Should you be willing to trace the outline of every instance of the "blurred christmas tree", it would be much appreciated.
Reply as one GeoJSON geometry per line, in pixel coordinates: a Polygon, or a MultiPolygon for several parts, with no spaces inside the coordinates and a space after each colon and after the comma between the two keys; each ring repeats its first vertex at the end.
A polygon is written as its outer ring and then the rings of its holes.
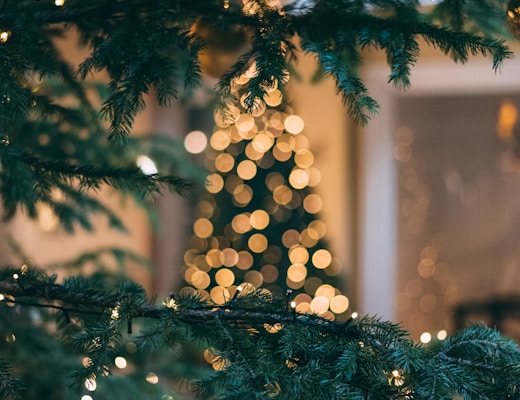
{"type": "MultiPolygon", "coordinates": [[[[264,98],[267,105],[260,105],[249,115],[242,106],[232,108],[233,119],[224,120],[215,114],[215,128],[209,140],[209,148],[204,154],[204,161],[209,171],[207,191],[201,195],[195,209],[194,232],[185,255],[187,268],[184,274],[186,281],[217,304],[224,304],[233,296],[238,285],[250,285],[267,289],[275,296],[283,298],[289,290],[299,312],[310,312],[331,318],[346,311],[350,300],[338,288],[340,270],[326,246],[326,224],[317,217],[323,202],[311,189],[320,182],[320,172],[313,166],[314,158],[309,142],[304,133],[304,120],[284,105],[282,93],[275,84],[264,98]]],[[[247,72],[234,82],[233,94],[240,98],[242,88],[250,79],[247,72]]],[[[206,140],[200,131],[194,131],[186,139],[187,144],[206,140]]]]}
{"type": "MultiPolygon", "coordinates": [[[[218,118],[210,142],[214,150],[210,191],[220,191],[241,211],[230,218],[210,195],[197,204],[201,217],[196,223],[193,247],[197,254],[188,253],[187,281],[204,290],[214,281],[222,288],[208,296],[185,291],[154,305],[141,285],[105,270],[87,275],[49,275],[30,263],[0,271],[0,327],[4,344],[0,348],[0,398],[79,398],[83,400],[123,398],[176,398],[184,381],[198,377],[194,390],[204,399],[385,399],[520,398],[520,352],[516,345],[486,327],[473,327],[429,347],[415,345],[397,325],[369,317],[333,321],[305,311],[327,312],[337,292],[333,286],[323,307],[308,300],[322,284],[316,280],[337,273],[323,245],[324,228],[315,217],[320,201],[310,191],[317,178],[312,172],[312,154],[299,127],[301,120],[288,109],[271,110],[296,63],[297,48],[316,56],[323,75],[332,78],[352,118],[363,125],[377,110],[377,102],[370,97],[357,72],[364,48],[381,49],[387,56],[391,84],[408,87],[411,68],[420,54],[419,38],[461,62],[476,54],[492,56],[495,69],[512,54],[503,42],[492,35],[503,31],[505,14],[514,24],[519,10],[515,1],[442,1],[426,9],[416,1],[319,0],[312,2],[181,0],[101,0],[2,1],[0,7],[0,192],[6,220],[21,210],[34,219],[42,209],[51,211],[64,228],[73,233],[78,226],[91,230],[93,212],[106,216],[110,226],[123,231],[124,223],[93,192],[108,185],[141,201],[165,187],[183,193],[198,174],[178,151],[178,142],[154,136],[131,137],[135,117],[146,107],[146,95],[152,93],[162,107],[181,97],[189,98],[202,79],[200,56],[212,50],[212,27],[229,34],[231,50],[243,44],[216,87],[218,118]],[[191,350],[200,346],[205,349],[205,360],[212,364],[212,373],[198,367],[198,353],[191,350]],[[85,50],[76,66],[65,55],[79,43],[85,50]],[[272,291],[245,286],[241,292],[232,287],[241,281],[261,282],[272,291]],[[301,292],[299,305],[284,297],[283,285],[301,292]],[[264,233],[272,227],[281,243],[276,244],[264,233]],[[287,170],[287,177],[267,169],[270,164],[287,170]],[[57,44],[63,36],[73,38],[60,50],[57,44]],[[247,241],[247,254],[232,248],[247,241]],[[305,281],[310,261],[315,279],[305,281]],[[299,225],[287,225],[297,217],[299,225]]],[[[116,261],[125,266],[132,252],[111,249],[116,261]]],[[[79,266],[83,260],[101,262],[105,250],[69,264],[79,266]]]]}

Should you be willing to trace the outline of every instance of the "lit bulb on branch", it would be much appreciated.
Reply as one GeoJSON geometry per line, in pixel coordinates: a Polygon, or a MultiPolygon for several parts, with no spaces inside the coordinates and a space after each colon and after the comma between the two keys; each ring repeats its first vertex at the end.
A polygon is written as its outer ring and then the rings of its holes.
{"type": "Polygon", "coordinates": [[[520,39],[520,0],[509,0],[507,8],[507,24],[509,29],[514,36],[518,39],[520,39]]]}

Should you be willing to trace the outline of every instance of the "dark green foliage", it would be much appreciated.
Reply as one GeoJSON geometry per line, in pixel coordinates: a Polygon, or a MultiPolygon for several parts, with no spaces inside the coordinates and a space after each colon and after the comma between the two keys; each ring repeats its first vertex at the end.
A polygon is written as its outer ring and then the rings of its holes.
{"type": "MultiPolygon", "coordinates": [[[[124,353],[121,346],[127,338],[124,328],[130,320],[135,322],[141,331],[133,341],[142,349],[166,351],[172,349],[172,353],[183,360],[182,369],[166,369],[170,379],[194,380],[197,395],[206,400],[250,398],[257,399],[451,399],[459,397],[466,399],[518,398],[520,381],[520,348],[494,330],[481,326],[472,326],[442,341],[426,346],[414,344],[399,326],[370,316],[342,321],[329,321],[313,315],[295,313],[289,310],[283,300],[273,298],[264,290],[244,291],[222,307],[190,293],[165,300],[164,305],[149,305],[142,289],[134,283],[101,275],[90,278],[71,278],[60,284],[55,283],[55,277],[29,270],[16,282],[7,278],[16,270],[8,270],[0,281],[0,289],[6,296],[4,303],[13,305],[23,313],[29,307],[52,308],[69,316],[57,326],[73,361],[81,355],[88,356],[88,363],[74,368],[73,376],[79,388],[85,379],[95,379],[99,385],[118,385],[118,377],[102,378],[114,371],[113,360],[116,355],[124,353]],[[192,349],[195,342],[212,352],[215,370],[200,375],[202,358],[192,349]]],[[[10,376],[11,386],[20,386],[9,366],[3,365],[1,372],[10,376]]]]}
{"type": "MultiPolygon", "coordinates": [[[[283,86],[296,67],[298,49],[316,56],[321,73],[332,78],[353,119],[363,125],[377,110],[377,102],[372,99],[358,73],[364,50],[376,49],[386,53],[391,85],[407,88],[411,69],[420,55],[420,39],[461,63],[473,55],[491,56],[494,69],[511,54],[498,35],[503,35],[506,0],[442,1],[434,7],[423,8],[413,0],[321,0],[293,3],[281,8],[270,7],[267,1],[251,0],[243,12],[238,2],[213,0],[69,0],[60,8],[50,0],[2,0],[0,7],[0,43],[0,192],[4,217],[11,218],[20,208],[33,218],[40,203],[50,206],[69,232],[77,226],[92,229],[91,214],[105,214],[111,227],[124,230],[122,223],[92,192],[109,185],[145,203],[142,196],[155,195],[164,186],[181,193],[201,176],[188,162],[178,141],[152,136],[141,138],[130,137],[136,114],[146,106],[145,94],[152,94],[163,107],[180,97],[188,98],[203,78],[198,56],[201,50],[214,44],[195,29],[197,21],[205,20],[217,30],[229,26],[245,33],[245,48],[217,85],[217,102],[221,112],[239,99],[231,97],[232,80],[253,66],[257,72],[245,89],[244,105],[251,111],[261,103],[267,88],[275,84],[283,86]],[[137,155],[146,154],[156,161],[160,173],[147,175],[134,166],[137,155]],[[68,37],[66,47],[76,48],[75,37],[86,53],[72,64],[59,48],[63,37],[68,37]]],[[[146,372],[153,368],[162,377],[182,383],[206,372],[198,349],[211,349],[220,368],[198,379],[196,387],[201,398],[210,399],[483,399],[520,398],[520,353],[516,345],[492,330],[477,325],[429,347],[416,346],[398,326],[371,317],[334,323],[314,316],[291,313],[285,303],[261,291],[245,293],[221,307],[210,303],[207,299],[189,295],[167,300],[165,306],[149,305],[144,290],[134,283],[97,274],[88,278],[75,276],[58,283],[57,278],[31,268],[27,271],[6,269],[0,273],[0,333],[5,342],[0,348],[0,396],[1,400],[48,398],[64,400],[80,396],[80,388],[70,389],[70,371],[77,384],[95,376],[100,383],[96,399],[140,398],[159,399],[173,390],[145,383],[146,372]],[[123,376],[114,371],[113,358],[122,353],[137,367],[123,376]],[[148,349],[160,350],[161,355],[127,351],[129,343],[148,349]],[[135,340],[128,333],[132,325],[141,332],[135,340]]],[[[108,250],[121,263],[125,256],[117,250],[108,250]]]]}

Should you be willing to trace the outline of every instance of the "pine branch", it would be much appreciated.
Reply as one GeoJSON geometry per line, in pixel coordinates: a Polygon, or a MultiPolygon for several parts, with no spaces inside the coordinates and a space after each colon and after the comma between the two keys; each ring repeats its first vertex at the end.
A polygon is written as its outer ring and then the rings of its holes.
{"type": "Polygon", "coordinates": [[[166,300],[163,305],[150,305],[142,288],[129,281],[104,282],[98,278],[71,278],[57,285],[56,278],[31,269],[25,271],[5,270],[0,279],[0,289],[5,303],[54,309],[69,316],[69,321],[76,326],[68,340],[90,357],[89,365],[76,373],[77,383],[108,373],[125,321],[139,319],[156,321],[155,327],[144,331],[137,341],[143,344],[152,343],[159,347],[172,346],[192,335],[201,339],[214,349],[224,367],[198,382],[201,396],[220,398],[239,398],[247,393],[254,398],[277,394],[281,399],[310,398],[326,399],[349,395],[353,398],[396,399],[451,399],[457,395],[470,399],[501,398],[518,395],[520,384],[520,351],[514,343],[500,336],[499,332],[480,326],[474,326],[430,347],[419,346],[413,343],[399,326],[368,316],[356,320],[332,321],[317,316],[290,312],[283,301],[270,298],[264,291],[250,290],[233,297],[226,305],[214,305],[208,299],[188,294],[166,300]]]}

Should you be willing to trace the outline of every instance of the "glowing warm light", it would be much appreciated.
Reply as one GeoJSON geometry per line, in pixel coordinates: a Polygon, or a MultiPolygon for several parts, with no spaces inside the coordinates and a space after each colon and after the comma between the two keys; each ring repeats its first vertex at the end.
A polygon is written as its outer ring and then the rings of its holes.
{"type": "Polygon", "coordinates": [[[257,172],[257,167],[255,163],[253,161],[249,160],[245,160],[240,162],[237,166],[237,173],[239,177],[245,180],[248,180],[253,179],[257,172]]]}
{"type": "Polygon", "coordinates": [[[422,278],[427,278],[432,276],[435,272],[436,266],[435,267],[435,262],[433,259],[429,258],[423,258],[420,262],[417,269],[419,274],[422,278]]]}
{"type": "Polygon", "coordinates": [[[303,203],[304,210],[311,214],[315,214],[321,211],[323,204],[322,200],[320,196],[316,194],[310,194],[305,197],[303,203]]]}
{"type": "Polygon", "coordinates": [[[89,395],[83,395],[81,398],[81,400],[93,400],[93,398],[89,395]]]}
{"type": "Polygon", "coordinates": [[[210,290],[210,297],[213,302],[218,305],[222,305],[226,303],[229,299],[230,298],[230,294],[228,290],[227,289],[220,286],[216,286],[210,290]]]}
{"type": "Polygon", "coordinates": [[[425,332],[420,335],[420,339],[421,343],[426,344],[431,342],[432,338],[431,334],[429,332],[425,332]]]}
{"type": "Polygon", "coordinates": [[[210,138],[210,146],[214,149],[218,151],[222,151],[226,149],[229,145],[231,143],[231,139],[229,134],[228,131],[224,130],[218,130],[214,132],[210,138]]]}
{"type": "Polygon", "coordinates": [[[242,185],[237,186],[233,192],[234,199],[239,206],[246,206],[251,200],[253,196],[253,191],[251,187],[247,185],[242,184],[242,185]]]}
{"type": "Polygon", "coordinates": [[[333,313],[340,314],[344,313],[348,308],[350,303],[348,297],[347,297],[343,295],[338,295],[333,297],[330,301],[330,309],[333,313]]]}
{"type": "Polygon", "coordinates": [[[263,280],[263,276],[260,272],[253,270],[247,272],[244,276],[244,280],[249,283],[256,287],[260,287],[263,283],[264,279],[263,280]]]}
{"type": "Polygon", "coordinates": [[[238,261],[236,265],[238,269],[244,270],[248,270],[253,265],[254,259],[252,255],[252,254],[247,251],[243,250],[243,251],[238,252],[238,261]]]}
{"type": "Polygon", "coordinates": [[[351,318],[354,319],[358,318],[359,314],[357,312],[353,312],[351,315],[351,318]]]}
{"type": "Polygon", "coordinates": [[[446,330],[442,330],[437,333],[437,339],[440,340],[445,340],[447,337],[447,332],[446,330]]]}
{"type": "Polygon", "coordinates": [[[209,192],[214,194],[219,192],[223,189],[224,185],[224,181],[222,177],[218,174],[212,174],[207,177],[207,179],[206,188],[209,192]]]}
{"type": "Polygon", "coordinates": [[[159,377],[153,372],[149,372],[146,376],[146,381],[151,384],[158,384],[159,380],[159,377]]]}
{"type": "Polygon", "coordinates": [[[145,175],[150,175],[157,174],[158,170],[153,160],[148,157],[144,155],[141,155],[137,157],[136,162],[137,165],[145,175]]]}
{"type": "Polygon", "coordinates": [[[253,129],[255,125],[255,121],[253,116],[249,114],[241,114],[238,118],[235,123],[236,128],[240,131],[245,132],[249,131],[253,129]]]}
{"type": "Polygon", "coordinates": [[[289,181],[292,187],[296,189],[301,189],[305,188],[308,184],[309,180],[309,175],[305,170],[298,168],[294,168],[291,172],[289,176],[289,181]]]}
{"type": "Polygon", "coordinates": [[[319,314],[323,314],[328,311],[329,307],[329,301],[326,297],[320,296],[316,296],[311,302],[310,307],[312,312],[319,315],[319,314]]]}
{"type": "Polygon", "coordinates": [[[292,134],[298,134],[302,132],[304,128],[304,123],[303,119],[299,116],[295,115],[290,115],[285,119],[284,124],[286,131],[292,134]]]}
{"type": "Polygon", "coordinates": [[[510,138],[513,134],[515,125],[516,125],[518,117],[518,112],[517,108],[515,104],[509,101],[506,101],[501,104],[498,114],[497,125],[496,127],[498,135],[501,139],[505,139],[510,138]]]}
{"type": "Polygon", "coordinates": [[[216,159],[214,164],[216,169],[221,172],[227,172],[231,171],[234,166],[235,162],[234,158],[231,154],[227,153],[223,153],[218,155],[216,159]]]}
{"type": "Polygon", "coordinates": [[[10,32],[6,31],[0,31],[0,42],[3,43],[7,42],[10,36],[10,32]]]}
{"type": "Polygon", "coordinates": [[[264,96],[264,100],[266,104],[272,107],[275,107],[280,105],[283,99],[283,95],[281,91],[279,89],[275,89],[264,96]]]}
{"type": "Polygon", "coordinates": [[[215,275],[215,280],[217,284],[223,287],[228,287],[234,284],[235,278],[235,274],[229,269],[219,269],[215,275]]]}
{"type": "Polygon", "coordinates": [[[264,210],[258,209],[260,210],[255,210],[250,216],[249,220],[252,227],[258,230],[261,230],[266,228],[269,224],[270,218],[268,213],[264,210]]]}
{"type": "Polygon", "coordinates": [[[276,187],[273,193],[273,198],[277,204],[284,205],[286,205],[291,202],[293,195],[293,193],[291,189],[284,185],[279,185],[281,186],[276,187]]]}
{"type": "Polygon", "coordinates": [[[334,296],[335,296],[336,292],[335,288],[329,284],[323,284],[316,289],[315,296],[318,297],[323,297],[330,301],[334,296]]]}
{"type": "Polygon", "coordinates": [[[287,271],[287,275],[290,280],[294,282],[300,282],[304,280],[306,278],[307,274],[307,269],[304,265],[300,264],[294,264],[289,267],[287,271]]]}
{"type": "Polygon", "coordinates": [[[60,7],[63,6],[65,4],[65,0],[55,0],[54,4],[56,4],[54,5],[60,7]]]}
{"type": "Polygon", "coordinates": [[[44,203],[37,203],[36,207],[37,209],[37,215],[38,225],[42,231],[47,232],[51,232],[58,228],[60,222],[58,217],[52,208],[48,204],[44,203]]]}
{"type": "Polygon", "coordinates": [[[299,246],[290,249],[288,254],[290,261],[294,264],[305,264],[309,259],[309,255],[308,251],[305,247],[299,246]]]}
{"type": "Polygon", "coordinates": [[[256,253],[261,253],[265,251],[268,245],[268,241],[267,238],[262,234],[258,233],[251,236],[248,241],[248,246],[250,250],[256,253]]]}
{"type": "Polygon", "coordinates": [[[241,234],[248,232],[252,227],[251,223],[250,216],[246,214],[239,214],[234,217],[233,218],[231,224],[234,231],[241,234]]]}
{"type": "Polygon", "coordinates": [[[119,307],[114,307],[116,308],[112,309],[111,314],[111,319],[115,320],[119,319],[120,316],[119,311],[119,307]]]}
{"type": "Polygon", "coordinates": [[[274,142],[274,140],[272,136],[267,132],[259,132],[254,138],[251,143],[253,148],[257,151],[261,153],[265,153],[266,152],[273,146],[274,142]]]}
{"type": "Polygon", "coordinates": [[[115,358],[114,363],[117,368],[122,369],[126,368],[127,366],[127,360],[123,357],[119,356],[115,358]]]}
{"type": "Polygon", "coordinates": [[[303,151],[303,152],[295,154],[294,160],[297,165],[301,168],[308,168],[312,166],[314,162],[314,157],[313,153],[307,150],[303,151]]]}
{"type": "Polygon", "coordinates": [[[95,391],[97,388],[97,384],[95,380],[96,379],[86,379],[84,385],[87,390],[93,392],[91,391],[95,391]]]}
{"type": "Polygon", "coordinates": [[[196,270],[191,276],[191,284],[198,289],[205,289],[210,285],[211,281],[211,280],[207,272],[199,270],[196,270]]]}
{"type": "Polygon", "coordinates": [[[234,266],[238,263],[239,259],[239,255],[237,251],[235,249],[231,248],[224,248],[220,253],[220,262],[225,266],[230,267],[234,266]]]}
{"type": "Polygon", "coordinates": [[[193,229],[196,235],[202,238],[207,238],[211,236],[213,232],[213,225],[210,220],[209,220],[205,218],[200,218],[195,221],[193,225],[193,229]]]}
{"type": "Polygon", "coordinates": [[[1,301],[5,300],[5,296],[2,294],[0,294],[0,301],[1,301]]]}
{"type": "Polygon", "coordinates": [[[318,249],[312,256],[312,262],[315,267],[319,269],[324,269],[328,267],[329,267],[332,261],[332,256],[331,254],[328,250],[324,249],[318,249]]]}

